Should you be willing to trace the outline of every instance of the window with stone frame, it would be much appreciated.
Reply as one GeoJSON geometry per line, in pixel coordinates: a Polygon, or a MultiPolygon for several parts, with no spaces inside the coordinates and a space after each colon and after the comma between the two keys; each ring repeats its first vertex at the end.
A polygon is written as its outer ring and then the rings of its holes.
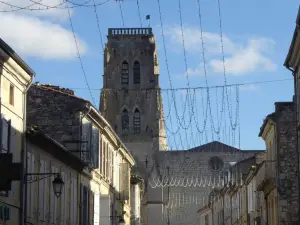
{"type": "Polygon", "coordinates": [[[129,67],[127,62],[125,60],[122,64],[121,73],[121,83],[124,85],[128,85],[129,83],[129,67]]]}
{"type": "Polygon", "coordinates": [[[137,61],[135,61],[133,67],[133,80],[134,84],[140,84],[140,63],[137,61]]]}
{"type": "Polygon", "coordinates": [[[140,115],[140,111],[137,109],[136,108],[134,112],[133,123],[134,133],[140,133],[141,128],[140,121],[141,123],[140,115]]]}
{"type": "Polygon", "coordinates": [[[129,117],[127,109],[124,109],[122,112],[122,118],[121,116],[122,124],[122,131],[129,131],[129,117]]]}

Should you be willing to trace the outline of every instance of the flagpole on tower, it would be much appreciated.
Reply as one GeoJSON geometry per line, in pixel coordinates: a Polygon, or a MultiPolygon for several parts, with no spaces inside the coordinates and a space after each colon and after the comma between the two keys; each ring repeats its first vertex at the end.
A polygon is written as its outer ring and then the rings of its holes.
{"type": "Polygon", "coordinates": [[[149,28],[150,26],[150,15],[146,15],[146,20],[149,20],[149,28]]]}

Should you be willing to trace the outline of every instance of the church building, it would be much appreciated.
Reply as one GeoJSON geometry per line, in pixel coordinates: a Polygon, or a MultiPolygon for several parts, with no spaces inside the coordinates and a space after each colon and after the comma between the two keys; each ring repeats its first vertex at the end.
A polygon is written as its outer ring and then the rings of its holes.
{"type": "Polygon", "coordinates": [[[159,64],[155,38],[151,28],[109,28],[108,33],[108,40],[105,47],[104,64],[103,87],[100,98],[100,109],[101,113],[111,125],[133,156],[137,162],[135,172],[143,178],[146,184],[145,191],[142,197],[143,205],[141,209],[142,225],[181,225],[185,224],[192,225],[198,224],[197,210],[206,204],[214,190],[222,187],[222,174],[231,166],[238,161],[251,157],[260,151],[244,151],[216,141],[187,150],[168,151],[168,147],[165,126],[162,98],[159,82],[159,64]]]}

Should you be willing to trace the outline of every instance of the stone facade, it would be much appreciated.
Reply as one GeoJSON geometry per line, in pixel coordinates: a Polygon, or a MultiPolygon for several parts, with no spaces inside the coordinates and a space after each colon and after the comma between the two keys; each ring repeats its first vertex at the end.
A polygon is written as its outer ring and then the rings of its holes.
{"type": "Polygon", "coordinates": [[[87,219],[79,220],[74,224],[93,223],[91,218],[97,218],[99,225],[106,225],[112,223],[118,223],[120,218],[124,219],[126,225],[131,224],[130,185],[131,169],[135,162],[132,155],[97,109],[92,106],[91,103],[74,95],[73,91],[49,85],[33,85],[28,92],[28,124],[37,126],[54,140],[63,145],[67,150],[80,158],[87,164],[77,180],[81,183],[80,188],[76,191],[78,204],[88,201],[87,205],[88,215],[83,217],[87,219]],[[84,193],[85,198],[79,198],[84,193]]]}
{"type": "Polygon", "coordinates": [[[151,158],[153,153],[159,149],[166,149],[167,147],[162,105],[162,97],[159,88],[159,69],[155,39],[151,28],[125,29],[109,29],[108,40],[105,48],[103,86],[100,99],[100,110],[103,115],[112,126],[127,146],[138,161],[144,161],[147,156],[151,158]],[[126,117],[125,112],[127,113],[128,123],[126,128],[122,127],[122,115],[126,117]],[[139,115],[138,121],[134,119],[137,111],[139,115]],[[134,123],[137,126],[135,131],[134,123]]]}
{"type": "MultiPolygon", "coordinates": [[[[35,74],[32,70],[16,53],[13,49],[9,46],[0,38],[0,98],[1,102],[0,109],[1,116],[0,121],[1,138],[0,139],[0,153],[3,154],[11,153],[12,157],[13,163],[20,163],[22,168],[21,174],[23,173],[25,168],[26,153],[25,150],[25,135],[24,135],[26,128],[26,97],[27,91],[32,82],[35,74]]],[[[24,213],[22,209],[24,208],[24,195],[23,180],[21,177],[21,181],[12,181],[11,186],[11,190],[4,191],[0,191],[0,212],[1,210],[0,224],[13,225],[22,223],[24,219],[24,213]]],[[[7,174],[5,169],[4,171],[0,171],[1,183],[5,182],[7,174]]]]}
{"type": "Polygon", "coordinates": [[[207,198],[214,187],[221,186],[220,174],[228,167],[230,163],[239,161],[254,155],[258,151],[244,151],[216,142],[211,143],[185,151],[167,151],[167,144],[162,101],[161,95],[159,91],[159,67],[155,39],[151,28],[126,28],[122,29],[108,29],[108,41],[105,48],[104,65],[103,88],[101,95],[100,111],[112,126],[136,159],[137,163],[136,172],[142,175],[146,183],[145,192],[142,199],[143,205],[141,212],[142,224],[149,225],[165,224],[180,225],[187,224],[191,225],[198,224],[196,210],[207,202],[207,198]],[[140,115],[138,123],[141,132],[135,132],[136,120],[135,114],[137,108],[140,115]],[[219,168],[211,170],[210,160],[220,162],[219,168]],[[186,182],[194,184],[186,186],[186,182]],[[139,80],[135,78],[139,75],[139,80]],[[123,121],[125,121],[125,130],[123,121]]]}
{"type": "Polygon", "coordinates": [[[276,117],[277,151],[277,182],[276,182],[278,194],[278,219],[279,225],[294,225],[299,224],[298,212],[299,202],[299,181],[298,177],[299,169],[299,162],[298,158],[299,156],[296,147],[296,129],[294,103],[276,103],[276,117]]]}
{"type": "Polygon", "coordinates": [[[298,177],[298,153],[296,150],[295,106],[293,102],[279,102],[275,104],[275,112],[267,116],[261,128],[259,136],[264,139],[266,146],[266,154],[257,154],[254,161],[250,158],[237,164],[239,169],[231,169],[232,173],[243,174],[240,182],[234,182],[234,176],[229,178],[231,181],[229,185],[225,185],[218,194],[218,198],[212,201],[205,207],[199,211],[201,220],[199,224],[203,224],[203,218],[207,213],[208,206],[210,206],[212,219],[216,219],[215,212],[220,212],[220,210],[226,212],[228,205],[223,203],[226,202],[226,194],[229,193],[231,200],[230,211],[232,212],[229,220],[224,217],[224,224],[233,225],[241,225],[246,224],[250,225],[261,224],[284,225],[294,225],[299,224],[298,215],[299,188],[298,177]]]}
{"type": "Polygon", "coordinates": [[[28,92],[27,104],[27,125],[37,125],[44,131],[54,139],[61,143],[65,144],[66,141],[76,141],[80,140],[80,132],[81,118],[84,114],[88,112],[88,108],[86,106],[88,103],[84,100],[76,97],[68,92],[64,92],[64,89],[56,90],[58,88],[47,85],[32,85],[28,92]]]}
{"type": "Polygon", "coordinates": [[[228,168],[229,173],[226,174],[225,185],[217,191],[213,198],[203,207],[198,210],[198,224],[203,225],[210,224],[208,225],[222,224],[227,225],[260,224],[255,219],[260,213],[260,204],[259,206],[255,204],[257,197],[256,186],[255,184],[257,172],[263,168],[264,161],[259,160],[265,157],[265,153],[258,153],[254,156],[243,160],[233,165],[228,168]]]}

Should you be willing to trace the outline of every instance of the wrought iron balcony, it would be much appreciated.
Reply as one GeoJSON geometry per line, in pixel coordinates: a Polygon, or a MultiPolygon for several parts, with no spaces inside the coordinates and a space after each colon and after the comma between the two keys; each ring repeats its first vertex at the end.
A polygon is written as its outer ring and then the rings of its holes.
{"type": "Polygon", "coordinates": [[[153,35],[152,30],[152,28],[109,28],[108,31],[108,36],[142,36],[151,36],[153,35]]]}

